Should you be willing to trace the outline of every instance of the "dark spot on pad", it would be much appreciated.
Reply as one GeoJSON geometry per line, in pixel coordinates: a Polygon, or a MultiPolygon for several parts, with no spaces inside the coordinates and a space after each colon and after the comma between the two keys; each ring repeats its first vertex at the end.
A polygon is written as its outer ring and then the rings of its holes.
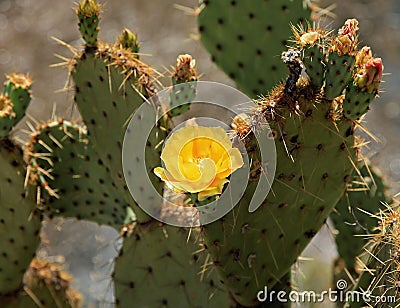
{"type": "Polygon", "coordinates": [[[352,127],[350,127],[346,130],[345,137],[347,137],[352,136],[354,132],[352,127]]]}
{"type": "Polygon", "coordinates": [[[292,136],[290,140],[291,143],[297,143],[299,135],[294,135],[296,136],[292,136]]]}
{"type": "Polygon", "coordinates": [[[306,231],[304,234],[308,239],[310,239],[314,237],[316,233],[315,231],[311,229],[311,230],[306,231]]]}

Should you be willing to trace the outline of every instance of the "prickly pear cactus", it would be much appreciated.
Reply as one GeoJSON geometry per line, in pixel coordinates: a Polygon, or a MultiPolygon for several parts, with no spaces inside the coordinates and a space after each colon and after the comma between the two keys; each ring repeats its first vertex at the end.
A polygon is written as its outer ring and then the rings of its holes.
{"type": "MultiPolygon", "coordinates": [[[[234,209],[222,218],[201,228],[188,230],[162,224],[151,218],[136,204],[128,190],[124,176],[131,177],[140,188],[142,179],[136,175],[139,164],[146,163],[146,170],[158,193],[163,194],[163,184],[152,171],[161,164],[160,151],[174,117],[186,112],[195,96],[198,77],[193,60],[189,55],[179,56],[171,81],[176,86],[169,94],[170,106],[153,105],[156,111],[169,107],[168,112],[158,121],[134,113],[147,99],[157,92],[157,73],[139,58],[139,43],[135,34],[125,29],[114,44],[107,44],[98,39],[101,6],[94,0],[81,0],[76,10],[80,31],[85,42],[82,52],[72,48],[75,56],[68,63],[75,88],[75,100],[86,127],[60,119],[40,125],[27,146],[28,177],[21,150],[9,140],[8,134],[23,116],[30,99],[30,79],[19,75],[10,75],[0,99],[0,181],[0,238],[3,244],[0,250],[0,304],[17,306],[81,306],[81,297],[70,289],[71,278],[55,266],[35,259],[22,282],[22,277],[38,245],[40,223],[36,208],[36,201],[48,216],[65,216],[91,220],[118,228],[122,226],[123,247],[115,263],[114,279],[117,305],[121,307],[140,306],[210,306],[233,307],[258,305],[257,293],[265,287],[286,288],[287,273],[304,248],[323,224],[340,198],[349,187],[359,160],[359,144],[354,132],[373,99],[378,95],[383,68],[381,59],[373,57],[369,48],[357,49],[358,22],[352,18],[335,35],[308,24],[307,20],[315,7],[308,1],[272,1],[203,0],[197,20],[202,41],[216,63],[250,96],[259,96],[252,110],[235,118],[232,124],[234,135],[245,144],[251,162],[249,182],[243,197],[234,209]],[[136,159],[133,169],[123,173],[121,154],[127,125],[133,115],[138,122],[155,121],[145,148],[145,162],[136,159]],[[270,170],[264,165],[256,137],[275,139],[277,158],[276,174],[271,191],[258,209],[249,213],[249,205],[263,173],[270,170]],[[291,23],[294,30],[294,45],[282,55],[282,64],[277,60],[290,38],[291,23]],[[267,120],[271,129],[268,135],[262,120],[267,120]]],[[[380,232],[369,246],[376,257],[369,265],[376,269],[378,280],[372,280],[371,289],[378,294],[383,294],[380,282],[394,294],[398,286],[398,216],[395,208],[381,217],[380,232]]]]}
{"type": "MultiPolygon", "coordinates": [[[[272,287],[289,269],[304,248],[322,225],[348,186],[357,163],[357,141],[353,134],[357,122],[347,118],[343,111],[344,106],[343,97],[333,97],[330,89],[328,94],[322,89],[315,86],[321,84],[320,77],[328,74],[329,63],[316,62],[320,67],[314,70],[324,73],[311,75],[314,79],[301,77],[304,66],[300,52],[304,47],[304,42],[325,40],[322,45],[328,45],[324,59],[329,57],[338,39],[342,38],[343,30],[337,36],[329,37],[328,33],[312,28],[298,36],[297,50],[290,50],[282,55],[282,59],[288,67],[290,72],[285,84],[277,87],[266,97],[258,101],[247,122],[242,115],[233,121],[233,127],[245,143],[252,162],[253,175],[242,199],[233,211],[220,220],[203,227],[203,235],[215,266],[235,298],[241,305],[250,306],[257,303],[256,293],[264,286],[272,287]],[[260,208],[253,213],[249,213],[248,206],[255,190],[259,176],[263,172],[269,172],[264,168],[254,135],[265,135],[260,122],[263,117],[267,120],[274,135],[265,137],[276,139],[277,162],[275,178],[271,191],[260,208]]],[[[352,71],[347,69],[341,74],[337,75],[337,81],[340,85],[342,79],[351,80],[357,78],[352,71]]],[[[356,54],[355,46],[352,40],[350,45],[341,45],[356,54]]],[[[346,86],[346,82],[341,90],[336,94],[340,96],[346,86]]],[[[346,34],[354,38],[355,34],[351,31],[346,34]]]]}
{"type": "Polygon", "coordinates": [[[275,181],[267,198],[259,209],[252,213],[248,213],[248,206],[256,187],[259,173],[263,172],[260,168],[260,156],[254,148],[254,135],[250,135],[244,139],[253,162],[254,176],[248,186],[243,198],[233,211],[222,219],[204,227],[204,237],[217,269],[224,278],[225,284],[229,286],[237,301],[243,305],[253,305],[257,302],[256,293],[265,285],[271,287],[286,273],[304,248],[319,229],[343,193],[354,169],[352,163],[355,158],[354,147],[353,124],[345,119],[337,122],[326,118],[331,109],[331,102],[324,100],[316,103],[316,94],[309,86],[296,88],[296,93],[289,96],[283,93],[284,87],[280,86],[258,106],[258,111],[268,119],[275,136],[278,157],[275,181]],[[299,114],[293,114],[296,109],[299,114]]]}
{"type": "MultiPolygon", "coordinates": [[[[131,45],[126,44],[127,35],[124,31],[117,44],[108,44],[98,41],[94,46],[90,46],[88,41],[84,52],[76,55],[76,62],[72,70],[76,91],[75,100],[87,126],[90,139],[114,181],[112,187],[125,194],[126,200],[133,206],[137,219],[136,224],[123,227],[130,230],[125,236],[122,250],[116,261],[114,276],[117,306],[128,307],[134,302],[139,306],[149,306],[177,305],[183,303],[190,305],[198,301],[200,306],[208,305],[209,301],[229,308],[229,297],[214,274],[208,273],[202,266],[208,266],[205,251],[194,253],[200,249],[193,236],[188,236],[187,231],[174,227],[161,225],[156,221],[150,218],[137,206],[127,191],[121,163],[122,140],[130,117],[145,100],[155,92],[152,82],[153,70],[138,59],[137,54],[132,52],[131,45]],[[206,273],[202,276],[198,273],[202,271],[206,273]]],[[[166,126],[159,123],[153,130],[147,142],[146,161],[149,176],[154,178],[153,184],[162,192],[162,184],[152,174],[154,166],[160,165],[160,145],[166,134],[166,126]]],[[[175,83],[183,83],[197,79],[193,65],[194,61],[185,56],[178,59],[179,63],[173,78],[175,83]]],[[[191,93],[170,93],[173,99],[189,101],[191,93]]],[[[134,170],[130,170],[125,176],[135,176],[134,170]]],[[[148,121],[153,119],[142,118],[136,120],[148,121]]],[[[196,91],[192,86],[191,91],[196,91]]]]}
{"type": "Polygon", "coordinates": [[[211,59],[238,85],[239,89],[251,97],[256,97],[260,95],[265,95],[278,83],[285,79],[288,72],[284,64],[279,62],[278,57],[285,50],[291,35],[290,24],[301,24],[306,25],[306,21],[311,17],[311,7],[307,1],[264,1],[260,0],[248,1],[229,0],[215,1],[204,1],[200,5],[201,10],[198,16],[198,28],[202,42],[211,55],[211,59]]]}

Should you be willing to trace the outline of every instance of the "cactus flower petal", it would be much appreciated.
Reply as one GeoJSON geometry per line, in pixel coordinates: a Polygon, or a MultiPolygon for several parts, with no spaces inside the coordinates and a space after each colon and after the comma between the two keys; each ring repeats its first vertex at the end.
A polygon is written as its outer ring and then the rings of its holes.
{"type": "Polygon", "coordinates": [[[169,188],[175,191],[180,192],[198,193],[199,201],[211,196],[221,194],[224,186],[228,182],[227,177],[243,165],[243,160],[239,150],[236,148],[232,148],[232,144],[224,129],[217,127],[190,126],[182,128],[173,133],[167,141],[162,152],[161,157],[165,168],[159,167],[154,169],[154,173],[165,182],[169,188]]]}

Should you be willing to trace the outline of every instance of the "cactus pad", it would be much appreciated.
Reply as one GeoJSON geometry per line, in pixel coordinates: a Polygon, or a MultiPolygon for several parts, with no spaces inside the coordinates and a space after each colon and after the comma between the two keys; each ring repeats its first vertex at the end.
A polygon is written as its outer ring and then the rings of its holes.
{"type": "Polygon", "coordinates": [[[31,99],[31,78],[22,74],[14,74],[7,75],[7,80],[5,83],[3,94],[0,95],[0,138],[7,136],[11,130],[24,116],[31,99]]]}
{"type": "Polygon", "coordinates": [[[326,98],[332,100],[341,95],[343,91],[353,78],[353,69],[356,62],[355,54],[357,49],[358,39],[357,30],[358,32],[358,21],[355,19],[347,19],[343,27],[338,30],[337,36],[333,37],[329,47],[329,54],[327,58],[327,62],[325,86],[325,94],[326,98]]]}
{"type": "Polygon", "coordinates": [[[355,57],[351,55],[342,55],[340,56],[336,53],[329,53],[328,60],[326,72],[326,76],[325,95],[327,99],[333,99],[341,95],[343,91],[351,81],[352,79],[353,68],[355,63],[355,57]]]}
{"type": "Polygon", "coordinates": [[[383,73],[383,68],[382,59],[372,57],[372,53],[369,47],[365,46],[356,54],[356,69],[353,78],[353,82],[348,85],[345,93],[343,110],[344,116],[350,119],[359,120],[369,109],[370,104],[379,93],[379,86],[381,82],[383,73]]]}
{"type": "Polygon", "coordinates": [[[109,171],[94,150],[85,129],[76,124],[61,119],[40,125],[38,131],[34,133],[28,146],[32,175],[37,177],[42,203],[48,207],[50,217],[55,216],[74,217],[93,221],[102,224],[106,224],[119,229],[125,221],[128,205],[116,192],[112,185],[112,181],[109,175],[109,171]]]}
{"type": "MultiPolygon", "coordinates": [[[[321,98],[313,86],[306,85],[296,86],[290,96],[286,93],[283,84],[260,102],[252,116],[250,123],[255,123],[261,113],[268,120],[274,135],[265,138],[275,138],[278,156],[274,183],[263,205],[251,214],[248,210],[248,205],[254,193],[259,174],[267,170],[261,164],[253,133],[249,132],[250,126],[235,124],[236,130],[243,139],[253,162],[250,182],[240,203],[228,214],[223,219],[204,226],[203,235],[215,266],[235,298],[242,305],[253,305],[257,302],[256,293],[265,286],[272,287],[286,273],[304,248],[324,223],[328,215],[345,191],[347,183],[351,178],[355,156],[355,140],[353,134],[353,123],[345,119],[336,122],[332,116],[332,103],[321,98]]],[[[264,134],[261,130],[255,133],[264,134]]]]}
{"type": "Polygon", "coordinates": [[[178,56],[176,65],[175,70],[172,75],[172,82],[173,86],[171,89],[170,100],[169,115],[172,117],[178,116],[189,110],[190,106],[189,103],[195,98],[196,94],[196,81],[198,80],[197,73],[195,67],[195,61],[190,55],[187,54],[178,56]]]}
{"type": "Polygon", "coordinates": [[[236,82],[240,90],[253,97],[267,93],[275,85],[286,77],[287,71],[284,65],[277,60],[281,53],[286,49],[287,41],[291,34],[290,24],[306,24],[306,20],[310,18],[311,10],[309,6],[303,7],[304,1],[264,1],[260,0],[246,1],[229,0],[217,1],[202,1],[201,11],[198,17],[198,27],[202,42],[211,55],[213,61],[231,78],[236,82]]]}
{"type": "MultiPolygon", "coordinates": [[[[378,232],[377,228],[377,221],[374,215],[385,209],[385,202],[390,202],[387,192],[388,188],[380,171],[366,160],[359,167],[359,174],[356,174],[352,184],[336,206],[336,211],[330,215],[335,227],[339,232],[335,237],[336,245],[338,250],[339,256],[335,263],[335,281],[342,279],[350,280],[349,274],[356,278],[362,265],[360,261],[366,262],[365,257],[364,260],[356,261],[364,253],[363,248],[367,243],[367,239],[378,232]]],[[[364,282],[364,287],[367,287],[364,282]]]]}
{"type": "Polygon", "coordinates": [[[82,36],[88,47],[94,47],[96,44],[99,30],[98,25],[99,21],[99,17],[101,9],[96,0],[82,0],[78,5],[76,11],[79,21],[78,25],[82,36]]]}
{"type": "Polygon", "coordinates": [[[2,184],[0,187],[0,238],[2,242],[0,250],[0,298],[8,294],[18,292],[22,285],[22,278],[31,261],[34,256],[40,241],[39,234],[41,224],[38,215],[35,211],[36,204],[34,191],[27,187],[27,191],[24,186],[25,172],[25,164],[22,158],[22,151],[8,139],[0,140],[0,179],[2,184]]]}
{"type": "MultiPolygon", "coordinates": [[[[72,71],[72,76],[75,82],[76,91],[75,100],[86,125],[92,142],[105,166],[109,168],[115,186],[123,195],[127,202],[131,205],[135,204],[126,185],[122,168],[122,151],[123,139],[128,122],[133,113],[143,102],[145,97],[153,95],[152,76],[153,70],[145,64],[137,59],[130,50],[119,49],[119,45],[110,45],[99,42],[96,50],[87,50],[76,59],[76,64],[72,71]]],[[[154,167],[160,164],[160,149],[156,149],[164,138],[166,132],[155,127],[147,141],[146,160],[149,176],[161,192],[162,186],[151,171],[154,167]]],[[[156,121],[153,119],[142,119],[148,121],[156,121]]],[[[138,184],[141,179],[137,178],[138,184]]],[[[134,210],[139,213],[139,209],[134,210]]]]}
{"type": "Polygon", "coordinates": [[[137,225],[133,227],[133,233],[124,239],[123,247],[116,261],[113,277],[116,291],[116,303],[118,307],[131,307],[132,303],[139,307],[231,307],[229,295],[221,284],[216,272],[209,268],[207,253],[199,248],[199,245],[195,243],[195,237],[198,238],[198,231],[192,230],[190,235],[186,229],[168,226],[163,226],[156,223],[146,225],[137,225]]]}

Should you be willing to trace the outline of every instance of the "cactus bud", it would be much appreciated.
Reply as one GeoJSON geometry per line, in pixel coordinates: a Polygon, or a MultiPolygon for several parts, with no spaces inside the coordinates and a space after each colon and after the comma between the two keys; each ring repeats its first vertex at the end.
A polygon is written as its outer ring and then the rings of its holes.
{"type": "Polygon", "coordinates": [[[130,50],[134,53],[138,53],[140,48],[140,44],[139,44],[137,39],[137,35],[131,32],[129,29],[125,28],[122,32],[120,36],[118,36],[118,42],[121,46],[121,47],[125,49],[130,50]]]}
{"type": "Polygon", "coordinates": [[[98,26],[99,20],[99,16],[101,9],[99,5],[96,0],[83,0],[79,2],[76,11],[79,21],[78,25],[82,36],[88,47],[94,47],[96,44],[99,30],[98,26]]]}

